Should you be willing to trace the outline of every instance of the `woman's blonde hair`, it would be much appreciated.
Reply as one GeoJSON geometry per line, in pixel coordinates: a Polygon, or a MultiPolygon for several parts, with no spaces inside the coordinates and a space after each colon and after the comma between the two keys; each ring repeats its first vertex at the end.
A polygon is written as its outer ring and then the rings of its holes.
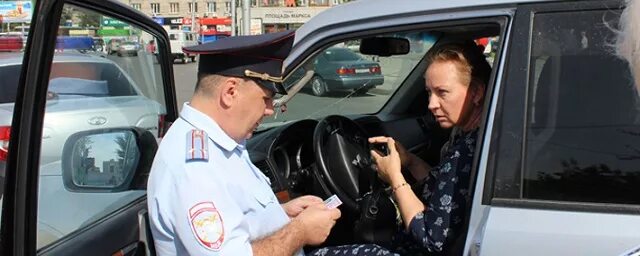
{"type": "Polygon", "coordinates": [[[451,43],[438,46],[429,52],[426,58],[429,65],[436,62],[451,62],[455,64],[459,73],[461,74],[462,83],[471,86],[475,86],[480,85],[485,86],[488,84],[491,72],[491,67],[488,63],[481,49],[476,44],[471,41],[467,42],[461,43],[451,43]]]}

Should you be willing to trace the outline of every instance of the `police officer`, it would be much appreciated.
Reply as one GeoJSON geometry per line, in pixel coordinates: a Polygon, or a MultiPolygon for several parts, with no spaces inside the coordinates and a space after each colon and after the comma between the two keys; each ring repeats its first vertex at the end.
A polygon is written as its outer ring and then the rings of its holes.
{"type": "Polygon", "coordinates": [[[320,244],[325,240],[340,214],[339,209],[327,209],[320,198],[311,196],[297,198],[282,206],[278,202],[269,185],[269,179],[251,163],[245,145],[245,140],[250,137],[262,118],[273,114],[273,97],[275,93],[286,93],[281,83],[282,62],[289,52],[293,42],[293,33],[288,31],[257,36],[241,36],[183,49],[187,52],[200,54],[197,85],[190,103],[185,103],[178,119],[163,138],[154,160],[148,184],[148,205],[152,231],[158,255],[302,255],[302,246],[320,244]]]}

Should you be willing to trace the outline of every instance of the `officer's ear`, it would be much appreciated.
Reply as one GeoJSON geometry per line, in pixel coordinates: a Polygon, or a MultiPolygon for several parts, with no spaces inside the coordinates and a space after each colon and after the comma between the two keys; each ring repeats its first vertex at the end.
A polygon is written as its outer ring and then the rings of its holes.
{"type": "Polygon", "coordinates": [[[241,79],[234,77],[226,77],[221,84],[220,92],[221,96],[221,100],[222,104],[226,107],[230,107],[234,101],[238,98],[239,94],[241,79]]]}

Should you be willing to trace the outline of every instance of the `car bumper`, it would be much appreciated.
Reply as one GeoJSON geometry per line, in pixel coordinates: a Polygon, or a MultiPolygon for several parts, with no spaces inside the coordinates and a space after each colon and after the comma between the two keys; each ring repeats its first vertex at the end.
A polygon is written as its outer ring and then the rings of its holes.
{"type": "Polygon", "coordinates": [[[136,50],[121,50],[117,52],[123,55],[128,55],[137,54],[138,51],[136,50]]]}
{"type": "Polygon", "coordinates": [[[372,76],[350,77],[340,77],[336,79],[331,79],[325,80],[330,90],[345,90],[362,88],[364,86],[369,89],[384,83],[384,77],[381,75],[377,76],[372,76]]]}

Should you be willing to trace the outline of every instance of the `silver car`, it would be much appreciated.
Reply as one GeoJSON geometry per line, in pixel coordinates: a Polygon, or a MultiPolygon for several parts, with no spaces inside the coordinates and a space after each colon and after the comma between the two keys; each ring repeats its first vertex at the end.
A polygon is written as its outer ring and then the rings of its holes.
{"type": "MultiPolygon", "coordinates": [[[[80,131],[104,128],[136,126],[149,130],[157,136],[158,123],[165,110],[159,103],[144,96],[132,78],[114,62],[108,59],[88,54],[65,53],[55,55],[52,65],[47,97],[46,113],[42,138],[40,184],[41,197],[39,211],[48,213],[42,215],[38,226],[40,234],[38,244],[46,244],[78,228],[78,224],[83,222],[96,215],[102,208],[90,207],[91,203],[98,199],[104,205],[118,200],[127,195],[113,194],[105,194],[98,197],[88,194],[68,192],[62,184],[60,161],[60,145],[64,144],[69,136],[80,131]],[[74,214],[74,222],[64,221],[69,218],[57,218],[57,214],[74,214]],[[54,211],[62,206],[66,211],[54,211]],[[57,206],[48,204],[55,201],[57,206]],[[69,202],[65,205],[60,205],[61,202],[69,202]]],[[[20,72],[23,57],[21,53],[0,54],[0,75],[3,79],[0,85],[0,129],[4,134],[0,138],[0,150],[5,150],[8,146],[16,93],[19,76],[14,75],[20,72]]],[[[0,153],[0,174],[4,174],[5,159],[0,153]]]]}
{"type": "MultiPolygon", "coordinates": [[[[55,55],[52,66],[46,110],[47,116],[44,121],[43,138],[43,143],[40,163],[44,165],[60,159],[59,145],[63,145],[70,135],[79,131],[125,126],[134,126],[146,128],[157,134],[158,120],[166,112],[160,104],[143,96],[139,88],[131,77],[113,61],[98,56],[83,54],[66,53],[55,55]],[[79,71],[72,74],[77,77],[68,77],[69,71],[82,69],[82,76],[79,71]],[[86,120],[81,123],[74,120],[86,120]],[[47,145],[53,146],[50,150],[47,145]],[[78,106],[88,106],[84,108],[78,106]]],[[[0,55],[0,76],[4,80],[0,85],[3,92],[0,96],[0,129],[11,127],[12,116],[17,85],[19,77],[14,75],[20,72],[22,57],[21,53],[0,55]]]]}

